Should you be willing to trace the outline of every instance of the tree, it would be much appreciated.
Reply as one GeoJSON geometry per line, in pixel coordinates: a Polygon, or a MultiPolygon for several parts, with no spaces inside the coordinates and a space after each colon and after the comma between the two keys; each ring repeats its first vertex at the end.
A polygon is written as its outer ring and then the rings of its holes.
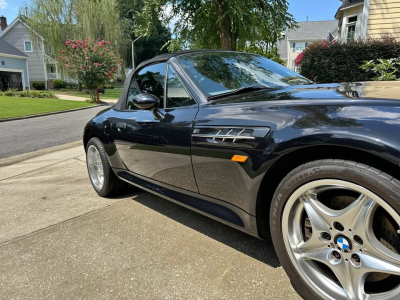
{"type": "MultiPolygon", "coordinates": [[[[81,40],[87,37],[91,40],[96,39],[100,37],[109,41],[113,44],[118,53],[122,50],[122,38],[118,11],[115,4],[115,0],[31,0],[29,5],[21,8],[20,13],[29,25],[31,29],[41,34],[45,39],[47,53],[57,55],[65,46],[65,40],[73,38],[81,40]]],[[[36,38],[38,36],[33,33],[32,37],[36,38]]]]}
{"type": "Polygon", "coordinates": [[[136,67],[140,63],[155,56],[159,54],[166,53],[168,52],[168,47],[165,46],[171,39],[171,33],[168,27],[164,26],[160,21],[156,27],[156,31],[151,35],[138,40],[135,44],[135,61],[136,67]]]}
{"type": "Polygon", "coordinates": [[[61,56],[57,59],[62,62],[67,70],[78,78],[79,82],[83,83],[88,89],[92,102],[95,102],[96,98],[96,92],[97,88],[115,75],[118,69],[118,65],[121,65],[122,61],[118,59],[111,47],[111,43],[100,38],[96,41],[87,38],[83,41],[79,40],[69,40],[65,42],[65,46],[66,50],[61,50],[61,56]]]}
{"type": "MultiPolygon", "coordinates": [[[[125,46],[125,50],[123,54],[121,54],[125,61],[127,66],[132,64],[132,49],[131,45],[132,41],[136,39],[139,35],[135,35],[135,17],[144,7],[144,0],[116,0],[118,12],[119,11],[123,42],[125,46]]],[[[140,39],[135,44],[135,63],[136,65],[145,60],[153,57],[159,54],[168,52],[168,48],[164,47],[171,39],[171,34],[170,29],[159,20],[158,20],[155,25],[154,29],[151,34],[140,39]]]]}
{"type": "Polygon", "coordinates": [[[137,26],[136,33],[142,35],[150,35],[154,30],[156,22],[161,19],[168,23],[176,20],[173,33],[174,38],[171,42],[170,49],[174,50],[188,47],[195,48],[205,48],[229,50],[243,49],[249,44],[262,43],[267,49],[272,49],[277,42],[283,30],[296,27],[293,16],[288,13],[288,0],[146,0],[143,9],[137,14],[137,26]]]}

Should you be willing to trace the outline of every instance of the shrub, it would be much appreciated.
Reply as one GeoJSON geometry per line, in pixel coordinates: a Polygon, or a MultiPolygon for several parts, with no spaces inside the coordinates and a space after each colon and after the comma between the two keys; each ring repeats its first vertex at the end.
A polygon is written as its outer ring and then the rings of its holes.
{"type": "Polygon", "coordinates": [[[11,90],[11,89],[5,92],[0,92],[0,96],[19,97],[42,98],[56,98],[55,93],[52,91],[28,91],[30,90],[21,91],[11,90]]]}
{"type": "Polygon", "coordinates": [[[21,97],[30,97],[30,91],[28,90],[24,90],[26,91],[22,91],[17,94],[21,97]]]}
{"type": "Polygon", "coordinates": [[[39,98],[39,97],[41,93],[38,91],[32,91],[31,93],[31,97],[34,98],[39,98]]]}
{"type": "Polygon", "coordinates": [[[37,82],[33,82],[32,85],[35,90],[44,90],[45,88],[45,83],[43,82],[35,81],[37,82]]]}
{"type": "Polygon", "coordinates": [[[45,91],[47,92],[43,92],[41,93],[45,95],[44,99],[45,98],[56,98],[56,96],[54,92],[52,91],[45,91]]]}
{"type": "Polygon", "coordinates": [[[16,92],[13,90],[8,90],[4,92],[4,95],[7,96],[11,97],[16,96],[16,92]]]}
{"type": "Polygon", "coordinates": [[[304,50],[301,62],[301,75],[319,83],[340,82],[369,81],[374,79],[376,75],[372,70],[366,71],[360,68],[364,63],[364,61],[368,61],[380,59],[390,59],[400,57],[400,42],[389,36],[385,36],[380,39],[372,39],[360,40],[352,42],[340,42],[329,44],[325,41],[316,42],[311,44],[304,50]]]}
{"type": "Polygon", "coordinates": [[[397,80],[397,75],[395,75],[399,73],[399,68],[397,67],[400,63],[398,59],[394,58],[390,59],[378,59],[376,63],[374,60],[369,61],[365,61],[363,65],[360,68],[368,72],[368,71],[372,71],[378,76],[374,78],[374,80],[379,81],[384,81],[397,80]]]}
{"type": "Polygon", "coordinates": [[[66,83],[66,88],[69,89],[75,89],[75,91],[78,87],[78,84],[72,83],[66,83]]]}
{"type": "Polygon", "coordinates": [[[105,89],[114,89],[115,87],[114,86],[109,84],[106,84],[102,87],[105,89]]]}
{"type": "Polygon", "coordinates": [[[66,82],[61,79],[57,79],[53,80],[53,88],[58,89],[65,88],[66,86],[66,82]]]}

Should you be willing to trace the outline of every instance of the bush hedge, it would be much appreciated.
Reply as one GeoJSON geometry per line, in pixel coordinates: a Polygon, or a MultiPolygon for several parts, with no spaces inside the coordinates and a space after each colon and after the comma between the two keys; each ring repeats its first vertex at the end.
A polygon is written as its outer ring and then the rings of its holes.
{"type": "Polygon", "coordinates": [[[2,92],[0,92],[0,96],[17,97],[39,98],[56,98],[56,96],[54,92],[52,91],[31,91],[27,90],[23,91],[9,90],[8,91],[2,92]]]}
{"type": "Polygon", "coordinates": [[[45,83],[43,82],[35,81],[37,82],[32,82],[32,85],[35,90],[44,90],[45,88],[45,83]]]}
{"type": "Polygon", "coordinates": [[[373,80],[376,76],[372,71],[367,72],[360,68],[365,61],[380,59],[400,58],[400,41],[397,41],[392,37],[387,36],[380,39],[372,39],[360,40],[352,42],[339,42],[329,45],[326,41],[322,41],[313,43],[304,50],[301,62],[301,69],[300,74],[318,83],[367,81],[373,80]]]}
{"type": "Polygon", "coordinates": [[[53,88],[58,89],[65,88],[66,86],[66,82],[61,79],[55,79],[54,81],[53,79],[52,85],[53,83],[53,88]]]}

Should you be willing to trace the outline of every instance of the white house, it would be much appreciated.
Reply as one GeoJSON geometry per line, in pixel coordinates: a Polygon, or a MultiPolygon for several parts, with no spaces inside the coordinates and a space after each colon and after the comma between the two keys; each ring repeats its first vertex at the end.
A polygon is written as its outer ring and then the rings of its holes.
{"type": "Polygon", "coordinates": [[[29,89],[29,83],[28,60],[28,56],[16,48],[6,41],[0,37],[0,78],[2,89],[5,90],[12,88],[19,89],[29,89]]]}
{"type": "Polygon", "coordinates": [[[338,21],[334,20],[335,21],[317,21],[297,22],[298,28],[291,30],[286,31],[277,45],[278,49],[281,59],[285,61],[287,67],[295,71],[298,71],[296,66],[294,65],[294,61],[298,55],[300,53],[311,43],[315,41],[327,39],[330,33],[336,38],[338,33],[338,21]]]}
{"type": "Polygon", "coordinates": [[[8,25],[5,17],[0,17],[0,37],[7,42],[23,53],[29,58],[27,63],[28,67],[29,86],[32,86],[32,82],[39,81],[44,82],[46,88],[52,88],[52,81],[55,79],[60,78],[57,67],[56,61],[45,53],[44,38],[37,33],[31,30],[27,24],[20,18],[16,18],[13,22],[8,25]],[[31,34],[36,34],[39,39],[33,39],[31,34]]]}

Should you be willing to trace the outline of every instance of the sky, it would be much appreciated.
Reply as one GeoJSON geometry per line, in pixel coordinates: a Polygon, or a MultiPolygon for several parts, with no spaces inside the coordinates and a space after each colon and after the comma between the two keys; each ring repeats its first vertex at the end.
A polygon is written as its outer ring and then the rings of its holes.
{"type": "Polygon", "coordinates": [[[6,17],[7,18],[7,22],[10,23],[17,17],[19,12],[19,9],[25,2],[26,4],[26,0],[0,0],[0,16],[2,15],[6,17]]]}
{"type": "Polygon", "coordinates": [[[307,21],[307,15],[309,21],[316,21],[335,20],[334,16],[337,10],[341,6],[342,2],[338,0],[288,0],[289,4],[289,11],[295,18],[297,22],[307,21]]]}
{"type": "MultiPolygon", "coordinates": [[[[295,19],[299,22],[307,20],[307,15],[309,21],[334,20],[334,15],[341,4],[340,0],[289,0],[289,12],[294,15],[295,19]]],[[[18,16],[19,8],[30,0],[0,0],[0,15],[4,15],[7,19],[9,23],[18,16]]]]}

